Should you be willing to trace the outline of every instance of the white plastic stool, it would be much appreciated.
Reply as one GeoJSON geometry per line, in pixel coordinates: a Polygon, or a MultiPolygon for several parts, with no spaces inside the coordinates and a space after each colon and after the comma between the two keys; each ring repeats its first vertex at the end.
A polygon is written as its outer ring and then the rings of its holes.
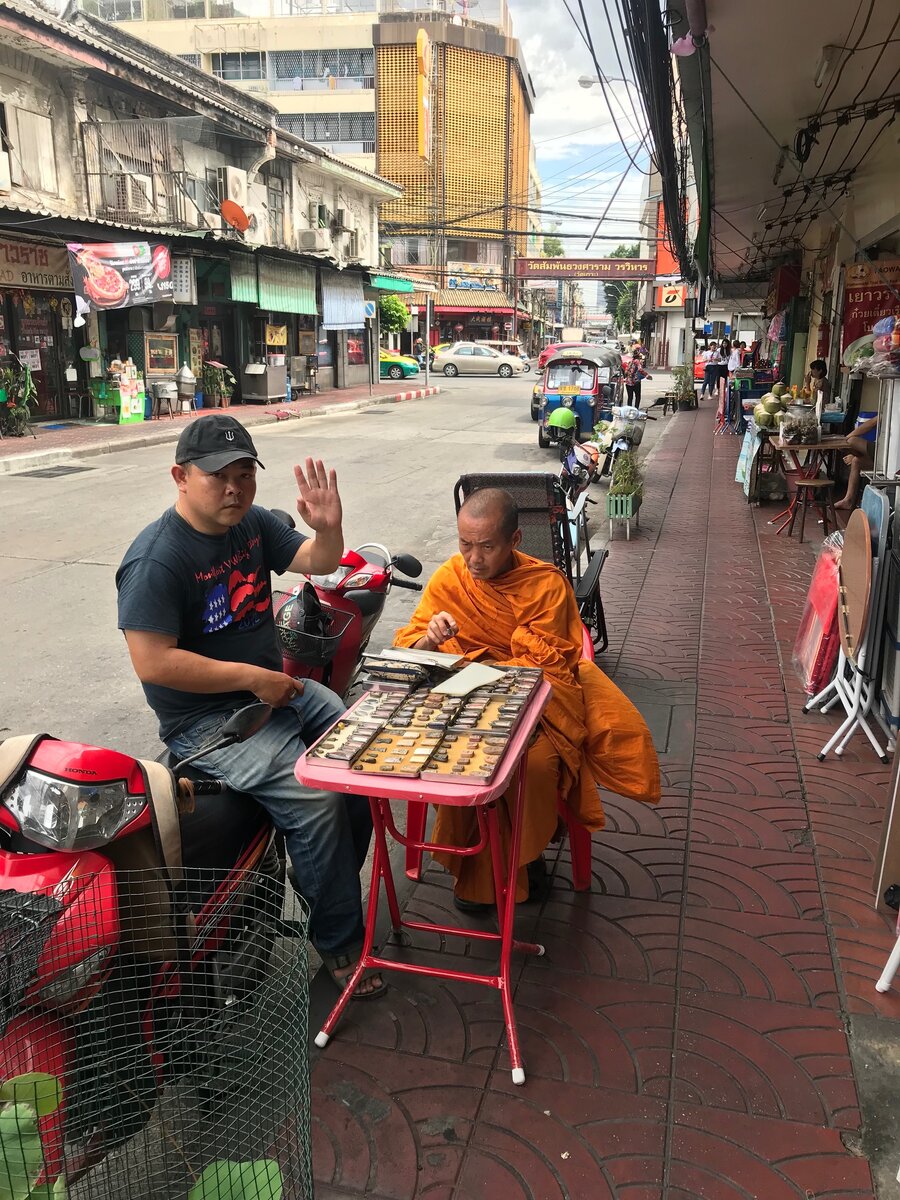
{"type": "Polygon", "coordinates": [[[877,992],[884,993],[889,991],[895,975],[900,967],[900,916],[898,916],[897,929],[897,939],[881,975],[875,985],[877,992]]]}

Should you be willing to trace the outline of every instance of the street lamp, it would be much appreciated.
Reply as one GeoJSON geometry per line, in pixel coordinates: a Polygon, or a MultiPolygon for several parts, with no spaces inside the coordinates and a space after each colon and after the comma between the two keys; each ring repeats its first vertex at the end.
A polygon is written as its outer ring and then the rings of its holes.
{"type": "MultiPolygon", "coordinates": [[[[601,83],[600,77],[595,75],[593,76],[583,75],[578,78],[578,85],[584,89],[588,89],[601,83]]],[[[602,81],[603,83],[620,82],[637,87],[635,81],[622,77],[610,77],[604,76],[602,81]]]]}

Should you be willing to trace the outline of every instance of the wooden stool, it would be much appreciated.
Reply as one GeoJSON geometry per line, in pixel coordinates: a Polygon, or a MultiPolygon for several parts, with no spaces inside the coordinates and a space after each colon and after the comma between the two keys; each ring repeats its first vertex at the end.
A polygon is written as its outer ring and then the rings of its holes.
{"type": "Polygon", "coordinates": [[[810,503],[821,512],[823,527],[823,536],[827,537],[829,532],[828,523],[828,515],[830,511],[833,529],[837,529],[839,525],[832,494],[833,481],[829,479],[816,478],[812,479],[797,479],[797,496],[788,529],[788,536],[792,535],[798,509],[801,509],[800,534],[799,541],[803,543],[806,514],[810,503]]]}

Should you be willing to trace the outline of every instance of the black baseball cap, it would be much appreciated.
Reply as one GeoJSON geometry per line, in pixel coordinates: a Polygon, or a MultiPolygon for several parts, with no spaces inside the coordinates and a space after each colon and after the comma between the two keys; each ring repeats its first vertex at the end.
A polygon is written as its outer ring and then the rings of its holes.
{"type": "Polygon", "coordinates": [[[222,413],[214,413],[196,418],[181,433],[176,447],[175,462],[180,465],[194,464],[207,473],[213,473],[236,461],[247,458],[254,460],[264,470],[264,465],[260,462],[253,442],[245,427],[232,416],[222,413]]]}

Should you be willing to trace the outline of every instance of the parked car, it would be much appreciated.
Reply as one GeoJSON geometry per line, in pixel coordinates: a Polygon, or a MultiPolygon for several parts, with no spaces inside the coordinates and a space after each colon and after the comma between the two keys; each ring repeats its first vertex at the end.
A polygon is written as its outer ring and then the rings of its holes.
{"type": "Polygon", "coordinates": [[[506,354],[502,354],[482,344],[471,342],[458,342],[437,354],[434,361],[434,370],[442,373],[449,378],[462,374],[498,375],[505,378],[522,373],[524,366],[520,358],[506,354]]]}
{"type": "Polygon", "coordinates": [[[520,358],[523,364],[524,370],[527,374],[531,367],[530,359],[519,342],[514,339],[502,340],[504,341],[488,340],[479,343],[497,351],[502,354],[508,354],[514,357],[520,358]]]}
{"type": "Polygon", "coordinates": [[[398,380],[417,375],[419,371],[419,366],[415,359],[395,352],[381,349],[379,354],[380,366],[380,378],[398,380]]]}

